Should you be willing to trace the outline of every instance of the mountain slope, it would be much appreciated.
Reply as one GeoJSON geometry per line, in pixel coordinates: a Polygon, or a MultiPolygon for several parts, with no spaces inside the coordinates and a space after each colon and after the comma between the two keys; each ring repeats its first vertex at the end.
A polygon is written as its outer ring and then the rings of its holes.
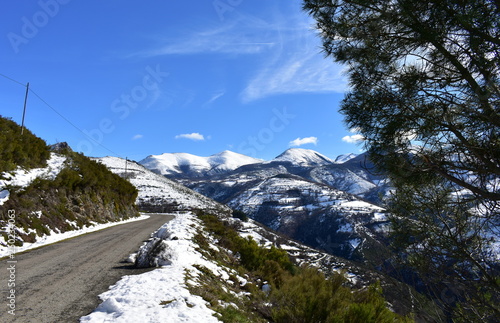
{"type": "Polygon", "coordinates": [[[358,154],[350,153],[346,154],[344,154],[340,155],[335,158],[334,162],[340,164],[344,163],[358,156],[358,154]]]}
{"type": "Polygon", "coordinates": [[[381,237],[387,221],[380,207],[362,201],[347,193],[292,175],[277,175],[260,181],[247,189],[243,189],[232,197],[228,205],[235,209],[241,210],[257,221],[277,231],[311,246],[348,259],[366,259],[366,253],[376,246],[383,250],[382,245],[376,240],[381,237]]]}
{"type": "Polygon", "coordinates": [[[202,209],[209,211],[215,211],[228,210],[228,208],[203,195],[193,191],[182,185],[151,171],[145,167],[135,162],[126,160],[118,157],[105,157],[93,159],[103,164],[112,172],[126,178],[137,188],[138,192],[136,203],[139,208],[146,211],[155,212],[163,212],[180,211],[202,209]]]}
{"type": "Polygon", "coordinates": [[[22,245],[26,242],[32,243],[54,232],[58,233],[70,231],[100,223],[113,222],[138,216],[135,205],[136,189],[128,182],[110,172],[103,166],[80,154],[73,152],[66,144],[51,148],[42,140],[26,129],[21,133],[21,127],[8,119],[0,118],[1,125],[0,132],[1,136],[8,134],[10,139],[0,141],[0,153],[3,159],[0,174],[0,226],[3,239],[0,239],[0,245],[4,247],[15,245],[22,245]],[[12,153],[9,149],[16,149],[12,153]]]}
{"type": "MultiPolygon", "coordinates": [[[[422,321],[432,321],[432,317],[423,311],[430,302],[406,285],[378,273],[361,268],[350,262],[315,250],[271,232],[253,221],[243,222],[223,214],[213,215],[202,212],[195,213],[178,213],[175,219],[164,225],[140,248],[136,260],[137,265],[160,267],[144,274],[125,277],[100,296],[103,301],[95,311],[81,319],[82,322],[98,322],[120,320],[129,322],[144,321],[193,322],[291,322],[296,321],[307,322],[307,308],[342,321],[366,322],[363,314],[375,299],[367,298],[371,284],[379,284],[386,301],[377,293],[378,310],[369,313],[391,322],[397,322],[402,319],[387,309],[405,316],[412,313],[422,321]],[[343,287],[332,288],[325,276],[332,278],[343,287]],[[359,313],[347,311],[351,306],[365,309],[359,313]],[[288,315],[289,319],[279,319],[283,315],[288,315]],[[343,319],[348,312],[350,320],[343,319]],[[315,309],[311,304],[317,304],[315,309]]],[[[329,322],[334,320],[316,317],[315,322],[329,322]]]]}

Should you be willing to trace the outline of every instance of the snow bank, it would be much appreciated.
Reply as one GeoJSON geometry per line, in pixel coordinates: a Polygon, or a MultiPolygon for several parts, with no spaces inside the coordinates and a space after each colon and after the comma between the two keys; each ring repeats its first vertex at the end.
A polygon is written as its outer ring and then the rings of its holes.
{"type": "Polygon", "coordinates": [[[191,295],[185,283],[185,272],[196,272],[195,264],[202,265],[216,272],[216,266],[205,259],[195,250],[195,246],[191,240],[196,233],[196,226],[199,225],[194,215],[190,213],[177,214],[175,218],[164,225],[154,233],[152,239],[141,248],[138,257],[159,240],[163,245],[161,249],[156,255],[157,264],[164,266],[143,274],[131,276],[125,276],[100,297],[103,301],[94,312],[81,318],[80,322],[198,322],[202,323],[219,322],[214,316],[215,312],[208,308],[206,302],[199,296],[191,295]]]}

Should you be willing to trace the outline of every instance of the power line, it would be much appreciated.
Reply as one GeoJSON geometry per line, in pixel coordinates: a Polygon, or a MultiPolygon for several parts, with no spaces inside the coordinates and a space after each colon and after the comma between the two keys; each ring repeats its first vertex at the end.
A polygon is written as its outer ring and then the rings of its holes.
{"type": "Polygon", "coordinates": [[[67,122],[69,124],[81,133],[86,137],[93,141],[96,144],[100,146],[106,150],[117,156],[121,156],[115,152],[106,147],[99,142],[95,140],[95,139],[88,135],[81,129],[59,112],[35,92],[31,89],[30,90],[31,94],[32,93],[41,101],[54,112],[67,122]]]}
{"type": "Polygon", "coordinates": [[[20,85],[24,87],[26,86],[26,85],[20,82],[5,75],[1,73],[0,72],[0,76],[1,76],[20,85]]]}
{"type": "MultiPolygon", "coordinates": [[[[42,102],[65,121],[93,142],[111,153],[116,156],[117,156],[124,158],[119,154],[113,151],[94,139],[90,136],[86,134],[86,133],[58,111],[47,102],[39,95],[26,85],[16,80],[1,73],[0,72],[0,76],[1,76],[24,87],[26,87],[27,91],[31,92],[34,95],[42,102]]],[[[23,114],[23,118],[24,120],[24,116],[23,114]]]]}

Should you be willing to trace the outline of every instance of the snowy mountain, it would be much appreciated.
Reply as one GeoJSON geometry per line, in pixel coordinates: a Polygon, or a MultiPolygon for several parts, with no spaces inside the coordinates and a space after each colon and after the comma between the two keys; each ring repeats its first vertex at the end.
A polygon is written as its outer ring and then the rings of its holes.
{"type": "Polygon", "coordinates": [[[167,212],[184,210],[203,209],[208,211],[213,210],[228,210],[228,208],[203,195],[195,192],[178,183],[158,174],[154,173],[143,166],[135,162],[116,157],[93,158],[104,165],[112,172],[128,179],[139,191],[136,203],[141,209],[153,212],[167,212]]]}
{"type": "MultiPolygon", "coordinates": [[[[376,237],[380,236],[386,223],[382,208],[361,200],[350,194],[321,183],[312,181],[290,173],[281,163],[290,164],[292,159],[304,166],[305,159],[310,164],[317,165],[323,162],[330,162],[312,151],[292,149],[286,152],[271,163],[264,163],[247,165],[234,172],[209,176],[188,180],[184,179],[183,183],[195,189],[198,193],[190,190],[182,185],[151,171],[139,164],[115,157],[96,158],[113,172],[127,178],[139,191],[136,204],[143,209],[162,211],[202,209],[207,210],[221,210],[223,206],[206,197],[214,198],[232,208],[241,210],[254,219],[276,231],[339,256],[355,259],[364,258],[363,254],[370,244],[376,243],[376,237]],[[292,157],[284,160],[280,157],[292,157]]],[[[238,164],[224,158],[220,158],[221,164],[225,165],[238,164]]],[[[229,153],[225,152],[214,156],[228,157],[229,153]]]]}
{"type": "Polygon", "coordinates": [[[327,157],[315,151],[307,149],[296,148],[292,148],[287,150],[283,153],[270,162],[287,162],[292,164],[295,166],[309,167],[314,166],[333,164],[335,162],[327,157]]]}
{"type": "Polygon", "coordinates": [[[161,175],[174,177],[178,176],[189,177],[197,177],[222,173],[233,170],[241,166],[249,164],[253,164],[262,162],[262,160],[250,157],[229,151],[225,151],[208,157],[202,157],[186,153],[165,153],[161,155],[152,155],[138,162],[147,168],[161,175]]]}
{"type": "Polygon", "coordinates": [[[273,167],[261,165],[257,170],[238,171],[226,176],[212,177],[193,181],[183,180],[184,184],[203,194],[244,212],[253,219],[279,232],[309,245],[349,259],[365,259],[365,253],[372,248],[374,244],[379,245],[378,239],[383,239],[383,232],[386,221],[382,208],[361,200],[350,194],[336,189],[330,186],[309,180],[299,176],[291,174],[281,164],[273,167]]]}

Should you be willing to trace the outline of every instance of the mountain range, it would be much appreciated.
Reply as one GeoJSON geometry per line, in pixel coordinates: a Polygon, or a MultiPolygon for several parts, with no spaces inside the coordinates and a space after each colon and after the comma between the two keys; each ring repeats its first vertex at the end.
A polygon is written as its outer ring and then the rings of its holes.
{"type": "Polygon", "coordinates": [[[373,166],[364,155],[344,155],[333,160],[313,150],[294,148],[289,149],[270,161],[265,161],[228,151],[207,157],[201,157],[183,153],[165,154],[147,157],[138,163],[156,173],[177,181],[199,193],[243,212],[252,218],[276,231],[314,247],[345,258],[373,262],[380,262],[380,253],[385,252],[385,230],[387,220],[380,205],[380,196],[386,194],[390,188],[385,178],[370,171],[373,166]]]}

